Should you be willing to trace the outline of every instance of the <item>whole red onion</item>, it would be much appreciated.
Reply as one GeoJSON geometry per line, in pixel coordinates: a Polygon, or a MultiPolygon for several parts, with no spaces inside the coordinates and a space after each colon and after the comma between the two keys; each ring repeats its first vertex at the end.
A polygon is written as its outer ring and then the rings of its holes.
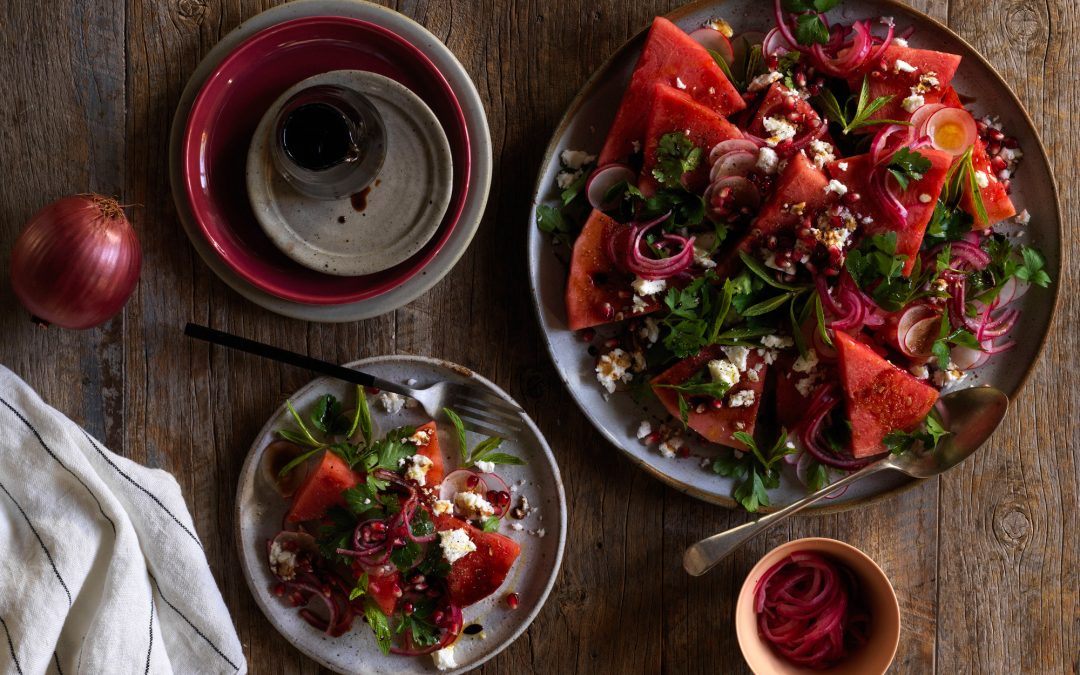
{"type": "Polygon", "coordinates": [[[141,267],[141,250],[135,233],[118,203],[113,199],[93,194],[81,194],[63,198],[48,205],[35,214],[15,242],[11,262],[11,277],[15,294],[37,322],[73,329],[85,329],[100,325],[120,311],[135,288],[141,267]]]}

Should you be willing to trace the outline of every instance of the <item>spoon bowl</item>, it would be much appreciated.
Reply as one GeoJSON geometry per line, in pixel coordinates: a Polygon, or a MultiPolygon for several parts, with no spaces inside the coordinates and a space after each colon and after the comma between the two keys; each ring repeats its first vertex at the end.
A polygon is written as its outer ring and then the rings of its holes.
{"type": "Polygon", "coordinates": [[[882,458],[822,489],[773,513],[697,542],[686,550],[683,561],[685,571],[694,576],[702,575],[747,541],[789,516],[845,486],[882,470],[896,470],[914,478],[922,479],[938,475],[954,467],[976,451],[991,435],[1005,415],[1009,404],[1007,396],[999,390],[988,386],[963,389],[942,396],[936,404],[936,409],[944,427],[948,432],[933,449],[926,451],[915,450],[882,458]]]}

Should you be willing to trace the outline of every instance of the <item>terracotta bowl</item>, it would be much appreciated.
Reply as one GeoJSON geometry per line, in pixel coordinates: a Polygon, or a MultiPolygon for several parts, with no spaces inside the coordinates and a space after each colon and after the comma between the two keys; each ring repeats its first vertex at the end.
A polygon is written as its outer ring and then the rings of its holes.
{"type": "Polygon", "coordinates": [[[898,647],[900,632],[900,614],[898,602],[891,583],[879,566],[863,552],[843,542],[825,538],[803,538],[777,547],[764,556],[752,569],[744,582],[737,601],[735,619],[737,638],[743,655],[750,669],[758,675],[883,675],[893,661],[898,647]],[[758,634],[756,614],[754,610],[754,596],[758,581],[773,565],[792,553],[805,551],[816,553],[830,557],[849,568],[857,577],[870,605],[871,625],[868,643],[853,653],[843,662],[827,670],[814,670],[793,665],[775,652],[758,634]]]}

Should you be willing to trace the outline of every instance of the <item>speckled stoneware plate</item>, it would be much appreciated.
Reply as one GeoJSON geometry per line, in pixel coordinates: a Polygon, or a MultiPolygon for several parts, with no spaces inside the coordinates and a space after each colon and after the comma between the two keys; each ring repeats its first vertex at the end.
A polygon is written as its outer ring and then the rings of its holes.
{"type": "MultiPolygon", "coordinates": [[[[532,292],[539,320],[557,370],[580,408],[602,434],[648,472],[676,488],[698,498],[733,508],[731,479],[715,475],[701,464],[701,456],[668,460],[636,439],[635,432],[641,419],[661,420],[668,416],[658,403],[640,407],[625,393],[605,399],[594,375],[594,361],[578,336],[567,328],[563,296],[567,266],[535,224],[535,204],[558,203],[554,182],[559,169],[559,153],[566,148],[599,152],[643,44],[644,30],[618,50],[585,84],[555,131],[539,173],[529,225],[528,251],[532,292]]],[[[1047,257],[1047,270],[1055,280],[1060,278],[1060,211],[1055,184],[1043,145],[1020,101],[992,66],[967,43],[938,22],[893,0],[848,1],[837,12],[846,21],[865,17],[893,16],[900,27],[915,26],[910,46],[958,53],[964,58],[953,84],[960,94],[975,98],[971,106],[977,115],[998,114],[1009,133],[1018,138],[1026,155],[1012,184],[1017,210],[1028,209],[1032,220],[1021,240],[1038,245],[1047,257]]],[[[1018,347],[968,376],[962,385],[992,384],[1014,398],[1038,358],[1052,320],[1058,285],[1049,290],[1035,289],[1020,301],[1023,319],[1013,331],[1018,347]]],[[[736,31],[768,31],[773,25],[772,2],[756,0],[694,2],[667,16],[688,32],[714,17],[726,18],[736,31]]],[[[895,472],[884,472],[856,484],[840,497],[809,508],[821,511],[849,508],[915,483],[895,472]]],[[[788,465],[779,488],[770,492],[773,508],[793,502],[806,493],[788,465]]],[[[710,457],[717,449],[702,448],[700,454],[710,457]]]]}
{"type": "Polygon", "coordinates": [[[492,175],[492,150],[490,132],[483,104],[469,74],[445,44],[423,26],[393,10],[361,0],[294,0],[253,16],[228,34],[207,53],[190,78],[180,98],[170,132],[169,160],[170,182],[180,222],[199,256],[218,277],[243,297],[272,312],[305,321],[326,322],[350,322],[382,315],[415,300],[433,287],[451,270],[467,249],[478,228],[486,207],[492,175]],[[470,145],[471,171],[468,190],[458,223],[438,254],[419,273],[400,285],[371,299],[342,304],[314,305],[283,299],[259,289],[241,277],[225,263],[201,234],[184,191],[183,163],[181,159],[184,132],[192,104],[208,76],[236,47],[261,30],[299,17],[344,16],[379,24],[407,40],[424,53],[441,72],[456,95],[463,112],[470,145]]]}
{"type": "Polygon", "coordinates": [[[284,92],[269,108],[256,129],[248,154],[246,176],[248,193],[256,219],[271,241],[286,255],[302,265],[329,275],[358,276],[384,271],[402,263],[424,247],[438,229],[451,199],[453,170],[450,145],[437,117],[419,97],[392,79],[370,72],[340,69],[305,79],[284,92]],[[364,95],[381,116],[385,131],[386,155],[376,179],[360,193],[360,199],[320,200],[300,194],[274,166],[271,151],[275,138],[273,124],[283,105],[298,92],[318,85],[337,85],[364,95]]]}
{"type": "MultiPolygon", "coordinates": [[[[550,593],[562,561],[567,527],[565,496],[560,472],[549,446],[531,419],[522,414],[525,430],[520,438],[505,440],[502,449],[527,461],[525,466],[500,465],[498,474],[517,490],[515,496],[524,495],[535,508],[517,532],[504,524],[500,531],[521,544],[521,554],[500,590],[487,599],[464,609],[464,624],[480,623],[484,637],[463,635],[455,645],[455,659],[461,666],[452,673],[462,673],[483,664],[521,635],[535,618],[550,593]],[[520,608],[511,611],[503,600],[510,591],[520,595],[520,608]]],[[[315,661],[338,672],[367,675],[400,675],[437,672],[431,657],[385,656],[380,652],[370,629],[358,619],[351,631],[338,638],[331,638],[306,623],[291,606],[270,593],[274,580],[267,567],[265,542],[279,531],[288,505],[259,470],[264,448],[275,439],[276,430],[288,426],[288,413],[283,402],[254,440],[240,475],[237,497],[237,539],[244,576],[259,607],[282,636],[315,661]]],[[[442,381],[469,383],[511,401],[508,395],[491,382],[461,366],[440,360],[413,356],[385,356],[361,360],[347,365],[388,380],[404,383],[414,379],[420,388],[442,381]]],[[[355,386],[335,379],[318,378],[289,397],[297,410],[307,410],[316,398],[329,392],[343,401],[354,401],[355,386]]],[[[397,414],[389,414],[372,398],[371,412],[378,434],[403,425],[418,425],[430,420],[419,407],[405,407],[397,414]]],[[[455,433],[440,427],[439,439],[448,472],[459,466],[455,433]]],[[[469,432],[470,445],[481,439],[469,432]]]]}

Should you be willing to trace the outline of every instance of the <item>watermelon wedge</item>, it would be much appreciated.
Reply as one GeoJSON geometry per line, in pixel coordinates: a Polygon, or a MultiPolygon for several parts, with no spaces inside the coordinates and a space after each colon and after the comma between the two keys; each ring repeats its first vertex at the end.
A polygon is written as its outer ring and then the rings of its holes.
{"type": "MultiPolygon", "coordinates": [[[[743,391],[754,391],[754,404],[743,407],[731,407],[727,405],[719,409],[709,406],[701,413],[691,409],[688,414],[687,425],[708,441],[743,450],[747,449],[744,443],[734,438],[733,434],[739,430],[753,435],[765,383],[767,367],[761,366],[758,382],[750,382],[744,373],[739,383],[732,388],[730,395],[743,391]]],[[[659,385],[682,384],[706,367],[709,361],[716,359],[724,359],[725,355],[718,344],[704,348],[698,355],[679,362],[652,380],[652,390],[671,415],[680,420],[678,394],[675,390],[659,385]]],[[[748,370],[756,368],[764,359],[752,350],[747,359],[748,370]]]]}
{"type": "Polygon", "coordinates": [[[439,532],[456,529],[464,529],[477,548],[453,563],[446,580],[451,601],[461,607],[469,606],[492,594],[502,585],[521,550],[520,545],[502,534],[482,531],[452,516],[441,515],[436,518],[436,528],[439,532]]]}
{"type": "Polygon", "coordinates": [[[685,134],[704,154],[695,171],[683,175],[682,182],[692,192],[701,193],[707,185],[710,167],[707,160],[710,150],[718,143],[724,140],[743,138],[740,130],[711,109],[697,102],[683,91],[657,82],[652,89],[652,103],[645,134],[644,162],[639,181],[639,189],[647,196],[653,195],[659,185],[651,173],[657,162],[659,144],[664,135],[676,132],[685,134]]]}
{"type": "Polygon", "coordinates": [[[599,158],[599,167],[612,162],[624,161],[633,153],[635,144],[644,145],[652,88],[658,82],[684,91],[694,100],[724,116],[745,108],[744,101],[705,48],[668,20],[658,16],[654,21],[599,158]]]}
{"type": "Polygon", "coordinates": [[[965,183],[960,205],[965,212],[973,216],[975,220],[974,229],[981,229],[1016,215],[1015,208],[1004,186],[990,166],[990,159],[987,153],[985,145],[981,139],[976,139],[972,156],[972,166],[977,171],[981,171],[987,178],[987,185],[979,189],[980,194],[984,208],[988,217],[988,222],[984,222],[978,213],[969,183],[965,183]]]}
{"type": "Polygon", "coordinates": [[[432,421],[418,427],[416,432],[427,432],[429,439],[428,443],[417,447],[417,453],[433,461],[425,477],[427,486],[435,486],[442,482],[444,475],[444,459],[441,453],[438,438],[438,431],[435,422],[432,421]]]}
{"type": "Polygon", "coordinates": [[[634,310],[630,288],[633,276],[619,270],[607,255],[605,243],[615,232],[628,226],[617,222],[599,211],[594,210],[575,242],[572,255],[565,297],[568,319],[568,326],[572,331],[624,319],[632,314],[643,315],[660,308],[657,300],[649,299],[644,307],[634,310]]]}
{"type": "Polygon", "coordinates": [[[294,494],[290,508],[285,519],[291,523],[310,521],[323,517],[331,506],[346,506],[342,492],[356,486],[360,481],[360,477],[336,454],[326,450],[319,463],[294,494]]]}
{"type": "MultiPolygon", "coordinates": [[[[810,406],[813,389],[811,387],[810,396],[804,396],[798,389],[798,383],[807,378],[808,374],[793,371],[792,366],[795,361],[795,357],[784,354],[777,358],[773,368],[770,372],[774,379],[774,391],[775,417],[778,424],[791,432],[801,423],[810,406]]],[[[825,378],[813,380],[815,382],[827,381],[836,378],[831,374],[825,378]]]]}
{"type": "MultiPolygon", "coordinates": [[[[897,231],[897,253],[908,256],[903,273],[908,276],[913,269],[927,225],[933,214],[936,202],[943,188],[952,157],[946,153],[928,148],[920,148],[917,152],[931,161],[931,167],[920,180],[912,180],[900,196],[900,201],[908,211],[906,223],[900,227],[893,225],[889,218],[872,199],[862,198],[850,208],[860,219],[870,217],[872,222],[861,225],[865,232],[876,234],[892,231],[897,231]]],[[[867,198],[871,193],[867,184],[871,167],[868,154],[834,161],[825,167],[829,175],[845,184],[849,190],[867,198]]]]}
{"type": "Polygon", "coordinates": [[[839,368],[852,434],[852,455],[857,458],[872,456],[887,451],[882,441],[886,434],[896,430],[911,431],[919,426],[938,399],[938,391],[896,366],[850,335],[837,330],[835,338],[839,359],[839,368]]]}
{"type": "MultiPolygon", "coordinates": [[[[909,120],[912,113],[904,109],[903,100],[912,95],[912,87],[918,86],[922,78],[931,74],[938,83],[931,86],[929,82],[921,94],[926,104],[939,103],[950,89],[950,84],[961,61],[961,56],[955,54],[890,45],[879,59],[867,65],[865,70],[849,79],[848,84],[853,92],[858,93],[861,88],[864,75],[868,75],[871,101],[882,96],[893,96],[892,100],[872,115],[869,119],[909,120]],[[912,72],[897,66],[897,61],[915,68],[912,72]]],[[[861,133],[875,133],[879,127],[867,126],[860,129],[861,133]]]]}

